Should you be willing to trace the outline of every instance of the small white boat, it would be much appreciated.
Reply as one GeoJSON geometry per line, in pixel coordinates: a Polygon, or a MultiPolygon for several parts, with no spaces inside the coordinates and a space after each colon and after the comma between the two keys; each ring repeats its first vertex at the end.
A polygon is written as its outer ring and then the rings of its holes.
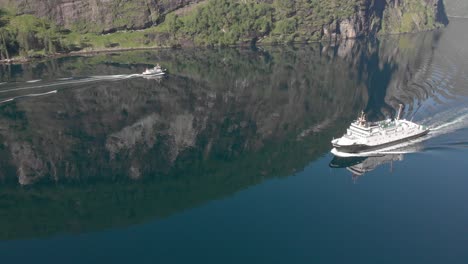
{"type": "Polygon", "coordinates": [[[164,75],[166,73],[166,69],[164,69],[158,64],[154,68],[148,69],[148,68],[141,74],[147,76],[152,75],[150,76],[164,75]]]}

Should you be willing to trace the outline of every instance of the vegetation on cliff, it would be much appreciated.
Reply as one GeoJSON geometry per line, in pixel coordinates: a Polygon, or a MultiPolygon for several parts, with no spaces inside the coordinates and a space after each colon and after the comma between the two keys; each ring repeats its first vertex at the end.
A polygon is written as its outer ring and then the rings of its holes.
{"type": "Polygon", "coordinates": [[[441,4],[440,0],[408,0],[395,2],[391,0],[378,2],[365,0],[340,1],[336,0],[284,0],[262,1],[243,0],[239,1],[219,0],[208,0],[204,1],[176,1],[179,5],[158,1],[152,4],[168,7],[156,10],[154,6],[139,9],[139,4],[122,0],[120,5],[112,7],[112,22],[105,21],[101,24],[78,17],[72,22],[57,21],[52,15],[34,16],[18,10],[22,5],[0,11],[0,59],[8,59],[13,56],[32,57],[61,52],[135,48],[165,47],[191,45],[235,45],[241,43],[276,43],[316,41],[324,40],[328,41],[343,38],[352,38],[380,33],[393,33],[412,32],[433,29],[441,25],[437,15],[441,4]],[[146,23],[135,23],[139,18],[146,23]]]}
{"type": "Polygon", "coordinates": [[[0,59],[8,59],[12,56],[19,55],[25,57],[30,57],[42,54],[51,54],[63,50],[61,43],[61,39],[63,36],[60,29],[54,24],[31,15],[13,16],[0,9],[0,59]]]}
{"type": "Polygon", "coordinates": [[[358,1],[304,1],[276,0],[271,3],[264,3],[253,1],[238,2],[225,0],[217,1],[210,1],[193,12],[180,18],[176,15],[168,16],[167,23],[169,32],[181,38],[193,39],[198,45],[231,45],[241,42],[248,42],[264,38],[262,42],[290,42],[298,40],[320,40],[322,36],[322,27],[334,21],[343,19],[351,16],[359,9],[358,1]]]}
{"type": "Polygon", "coordinates": [[[430,5],[426,2],[422,1],[403,1],[398,7],[389,7],[384,10],[381,28],[381,33],[388,33],[392,34],[424,31],[434,29],[434,27],[441,23],[446,23],[446,17],[444,9],[442,14],[440,14],[440,8],[443,8],[443,3],[441,2],[439,7],[434,11],[434,6],[430,5]]]}

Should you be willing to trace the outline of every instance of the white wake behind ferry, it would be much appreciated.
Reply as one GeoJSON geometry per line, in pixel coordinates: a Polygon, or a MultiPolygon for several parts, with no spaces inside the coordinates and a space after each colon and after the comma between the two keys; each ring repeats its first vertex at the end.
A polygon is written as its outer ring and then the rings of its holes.
{"type": "Polygon", "coordinates": [[[401,104],[397,116],[394,120],[389,119],[376,122],[367,122],[363,111],[356,121],[353,122],[347,130],[346,134],[340,138],[331,140],[331,142],[336,151],[344,153],[357,153],[370,151],[383,148],[400,143],[426,135],[430,130],[424,126],[423,126],[404,119],[400,119],[402,108],[401,104]]]}

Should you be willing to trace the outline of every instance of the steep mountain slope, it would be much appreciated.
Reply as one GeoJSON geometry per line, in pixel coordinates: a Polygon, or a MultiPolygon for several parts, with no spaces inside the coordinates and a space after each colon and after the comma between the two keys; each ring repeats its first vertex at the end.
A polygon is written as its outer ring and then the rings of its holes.
{"type": "Polygon", "coordinates": [[[123,29],[140,29],[149,27],[161,20],[164,14],[182,7],[197,0],[173,0],[169,1],[149,0],[43,0],[0,0],[0,6],[14,10],[18,15],[23,14],[32,14],[41,18],[46,18],[54,22],[58,25],[72,30],[98,32],[110,32],[123,29]]]}
{"type": "Polygon", "coordinates": [[[145,0],[112,0],[0,0],[0,40],[0,59],[8,59],[12,54],[28,57],[60,52],[107,49],[145,47],[160,47],[194,45],[233,45],[241,43],[281,43],[299,41],[331,41],[380,34],[393,34],[431,30],[447,23],[446,16],[442,0],[298,0],[244,0],[240,1],[220,0],[179,0],[175,1],[145,0]]]}

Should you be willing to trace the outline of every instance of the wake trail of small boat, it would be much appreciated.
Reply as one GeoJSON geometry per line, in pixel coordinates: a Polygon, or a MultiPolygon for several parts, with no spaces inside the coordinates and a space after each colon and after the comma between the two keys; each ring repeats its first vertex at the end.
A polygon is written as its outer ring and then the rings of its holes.
{"type": "Polygon", "coordinates": [[[5,102],[10,102],[20,98],[31,97],[35,97],[42,96],[46,95],[55,94],[59,91],[56,90],[51,91],[43,93],[31,94],[30,94],[13,97],[2,101],[0,101],[0,104],[7,103],[5,102]]]}
{"type": "Polygon", "coordinates": [[[101,75],[91,76],[92,78],[105,80],[114,79],[127,79],[131,78],[138,77],[142,76],[142,74],[127,74],[125,75],[101,75]]]}
{"type": "Polygon", "coordinates": [[[4,93],[17,91],[28,90],[39,89],[58,86],[69,85],[88,83],[92,82],[105,81],[116,81],[120,80],[133,78],[143,76],[140,74],[132,74],[128,75],[110,75],[92,76],[82,79],[72,79],[74,78],[69,79],[61,78],[58,82],[40,85],[35,86],[31,86],[21,87],[3,90],[0,90],[0,93],[4,93]]]}
{"type": "Polygon", "coordinates": [[[68,81],[54,83],[41,85],[35,86],[22,87],[4,90],[0,90],[0,93],[4,93],[16,91],[28,90],[45,88],[57,86],[66,85],[77,84],[91,82],[96,80],[94,79],[91,78],[87,79],[70,81],[66,82],[68,81]]]}

